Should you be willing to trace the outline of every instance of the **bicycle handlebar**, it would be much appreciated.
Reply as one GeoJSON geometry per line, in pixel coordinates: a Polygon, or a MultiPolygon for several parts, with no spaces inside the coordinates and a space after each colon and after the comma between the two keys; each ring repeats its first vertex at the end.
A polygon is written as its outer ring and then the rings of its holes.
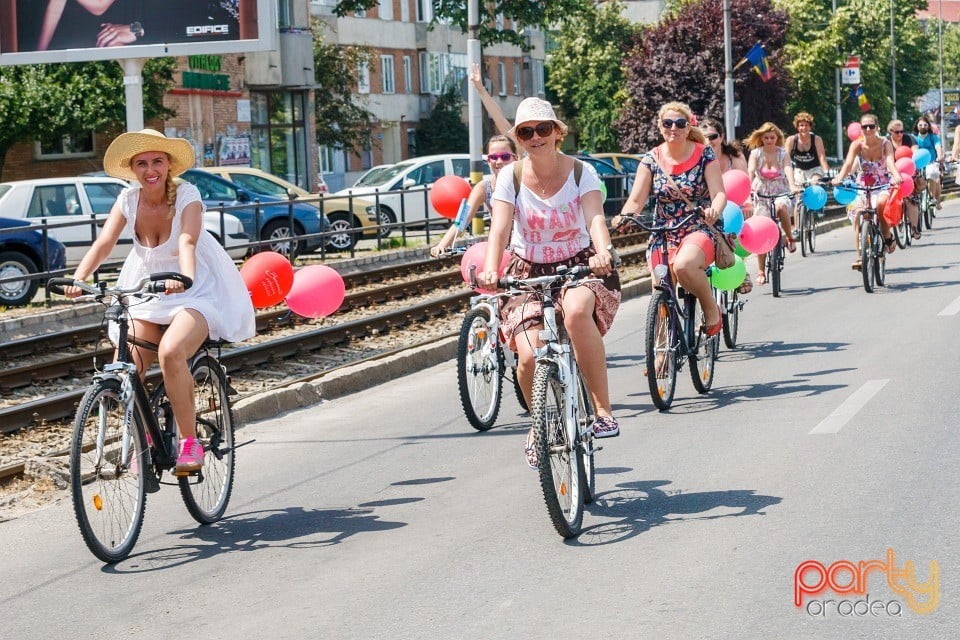
{"type": "Polygon", "coordinates": [[[565,286],[577,283],[587,276],[592,275],[592,271],[590,267],[586,265],[579,265],[574,267],[568,268],[560,266],[555,274],[523,279],[517,278],[513,276],[508,276],[498,280],[498,288],[512,290],[520,290],[524,288],[535,288],[553,284],[559,282],[563,282],[565,286]]]}
{"type": "Polygon", "coordinates": [[[176,280],[184,284],[184,290],[192,288],[193,280],[187,276],[176,272],[164,272],[149,275],[143,278],[133,287],[123,288],[115,286],[109,288],[104,281],[94,286],[83,281],[66,278],[52,278],[47,281],[46,287],[52,293],[59,295],[65,295],[64,287],[75,286],[89,295],[99,298],[110,295],[121,296],[139,293],[161,293],[165,291],[165,280],[176,280]]]}
{"type": "MultiPolygon", "coordinates": [[[[674,224],[655,225],[644,222],[644,216],[638,213],[624,213],[619,215],[626,221],[617,226],[619,229],[631,223],[652,234],[661,234],[676,231],[689,225],[697,218],[702,216],[703,208],[698,206],[696,209],[674,224]]],[[[650,213],[649,218],[655,220],[656,216],[650,213]]]]}

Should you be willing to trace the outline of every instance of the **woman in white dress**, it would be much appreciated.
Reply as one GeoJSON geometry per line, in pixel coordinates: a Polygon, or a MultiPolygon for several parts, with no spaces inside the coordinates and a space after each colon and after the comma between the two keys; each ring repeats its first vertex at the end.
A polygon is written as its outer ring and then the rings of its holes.
{"type": "MultiPolygon", "coordinates": [[[[147,274],[176,271],[192,279],[193,286],[185,291],[182,282],[167,279],[165,295],[131,306],[131,353],[142,375],[157,358],[181,438],[176,474],[198,471],[203,463],[203,446],[197,441],[193,382],[187,361],[209,336],[212,340],[241,341],[255,335],[254,311],[248,293],[236,266],[215,239],[203,229],[204,206],[197,188],[187,182],[175,183],[173,179],[194,165],[194,150],[187,140],[167,137],[151,129],[123,134],[114,140],[104,155],[104,168],[107,174],[130,181],[132,186],[121,191],[99,235],[74,272],[74,280],[87,280],[110,254],[124,228],[128,229],[134,244],[117,279],[120,286],[132,286],[147,274]],[[135,345],[144,342],[159,345],[156,352],[135,345]]],[[[77,287],[66,287],[68,297],[81,295],[77,287]]],[[[116,327],[111,327],[111,339],[117,340],[116,327]]]]}

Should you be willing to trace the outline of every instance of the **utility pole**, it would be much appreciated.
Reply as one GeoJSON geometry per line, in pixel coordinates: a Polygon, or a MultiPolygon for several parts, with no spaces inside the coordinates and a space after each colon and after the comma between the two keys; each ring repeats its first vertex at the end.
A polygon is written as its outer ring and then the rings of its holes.
{"type": "MultiPolygon", "coordinates": [[[[479,94],[476,88],[468,77],[468,111],[469,145],[471,176],[471,184],[478,184],[483,177],[482,142],[483,131],[482,126],[482,106],[479,94]]],[[[468,38],[467,42],[468,74],[472,72],[474,65],[480,66],[481,60],[481,50],[479,38],[479,0],[468,0],[468,38]]]]}
{"type": "Polygon", "coordinates": [[[890,30],[891,52],[891,86],[892,108],[892,119],[898,119],[897,110],[896,77],[896,56],[895,47],[894,12],[895,4],[894,0],[890,0],[890,30]]]}
{"type": "Polygon", "coordinates": [[[736,138],[734,108],[734,86],[732,60],[731,13],[730,0],[723,0],[724,53],[725,75],[725,91],[724,114],[725,140],[732,140],[736,138]]]}

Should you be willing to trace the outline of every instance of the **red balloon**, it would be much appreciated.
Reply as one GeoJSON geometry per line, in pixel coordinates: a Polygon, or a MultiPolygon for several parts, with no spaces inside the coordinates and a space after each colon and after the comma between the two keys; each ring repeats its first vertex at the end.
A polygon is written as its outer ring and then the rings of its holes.
{"type": "Polygon", "coordinates": [[[905,145],[902,145],[896,149],[894,153],[895,160],[898,160],[902,158],[908,158],[912,160],[913,156],[913,149],[905,145]]]}
{"type": "Polygon", "coordinates": [[[744,249],[755,254],[765,254],[776,246],[780,232],[779,227],[771,218],[761,215],[754,215],[745,221],[739,235],[740,242],[744,249]]]}
{"type": "MultiPolygon", "coordinates": [[[[471,246],[464,254],[461,260],[460,266],[462,278],[466,284],[470,285],[470,267],[475,265],[477,274],[483,271],[488,243],[484,241],[471,246]]],[[[511,256],[510,252],[504,251],[498,269],[498,275],[502,276],[510,262],[511,256]]],[[[474,289],[480,293],[492,294],[497,292],[478,289],[474,289]]]]}
{"type": "Polygon", "coordinates": [[[901,174],[906,174],[911,176],[915,173],[916,169],[915,165],[912,158],[908,158],[904,157],[896,160],[895,165],[901,174]]]}
{"type": "Polygon", "coordinates": [[[913,193],[915,187],[912,174],[901,173],[901,182],[899,186],[899,192],[901,196],[905,198],[913,193]]]}
{"type": "Polygon", "coordinates": [[[319,318],[329,315],[338,309],[342,303],[345,296],[345,285],[343,279],[337,271],[325,265],[310,265],[299,270],[294,274],[293,285],[285,300],[290,310],[302,316],[312,318],[319,318]]]}
{"type": "Polygon", "coordinates": [[[751,189],[750,179],[746,172],[738,169],[733,169],[724,173],[722,177],[727,199],[742,207],[749,197],[751,189]]]}
{"type": "Polygon", "coordinates": [[[469,196],[472,188],[466,180],[457,176],[449,175],[440,178],[431,185],[430,192],[430,201],[432,205],[441,216],[452,220],[457,216],[462,200],[469,196]]]}
{"type": "Polygon", "coordinates": [[[290,291],[294,281],[294,273],[292,265],[287,258],[276,252],[267,251],[255,254],[247,260],[240,269],[240,273],[246,285],[254,308],[259,309],[265,308],[279,304],[290,291]]]}
{"type": "Polygon", "coordinates": [[[848,139],[852,141],[858,138],[862,135],[862,128],[859,122],[851,122],[847,128],[847,133],[848,139]]]}

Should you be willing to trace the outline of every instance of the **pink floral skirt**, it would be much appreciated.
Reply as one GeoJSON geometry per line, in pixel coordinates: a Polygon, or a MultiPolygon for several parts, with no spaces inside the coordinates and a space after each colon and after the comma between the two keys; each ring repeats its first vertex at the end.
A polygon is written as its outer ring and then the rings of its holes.
{"type": "MultiPolygon", "coordinates": [[[[516,334],[542,324],[542,303],[532,294],[511,298],[501,309],[501,330],[508,340],[508,345],[511,350],[516,351],[516,334]]],[[[591,282],[584,285],[594,292],[595,297],[594,318],[601,335],[605,335],[611,326],[620,304],[621,296],[619,274],[615,271],[598,282],[591,282]]],[[[504,273],[518,278],[530,278],[553,274],[560,265],[570,267],[587,264],[589,259],[595,252],[591,247],[566,260],[555,263],[531,263],[514,255],[504,273]]],[[[562,314],[562,294],[556,302],[558,310],[562,314]]]]}

